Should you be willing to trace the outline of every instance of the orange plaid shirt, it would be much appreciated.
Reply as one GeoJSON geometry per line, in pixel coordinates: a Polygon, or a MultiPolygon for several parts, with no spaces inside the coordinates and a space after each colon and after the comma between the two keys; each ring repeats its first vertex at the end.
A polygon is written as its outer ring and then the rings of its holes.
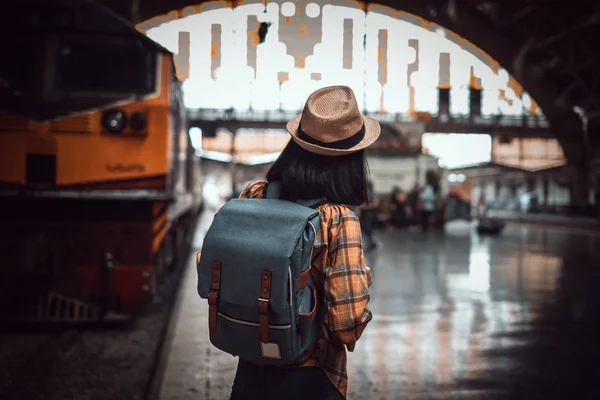
{"type": "MultiPolygon", "coordinates": [[[[367,305],[370,298],[369,287],[364,258],[360,225],[357,216],[348,208],[338,204],[326,204],[319,207],[321,224],[312,257],[312,273],[317,284],[323,285],[323,291],[326,308],[325,324],[322,337],[307,351],[309,357],[300,367],[318,367],[322,369],[333,384],[345,398],[346,397],[348,378],[346,368],[347,360],[346,349],[351,352],[367,324],[372,318],[372,314],[367,305]]],[[[240,198],[260,198],[264,197],[265,180],[249,184],[240,194],[240,198]]]]}

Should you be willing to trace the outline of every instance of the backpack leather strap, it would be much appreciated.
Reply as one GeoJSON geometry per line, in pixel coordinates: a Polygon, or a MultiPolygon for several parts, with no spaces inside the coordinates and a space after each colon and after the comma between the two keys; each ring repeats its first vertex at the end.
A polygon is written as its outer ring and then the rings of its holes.
{"type": "Polygon", "coordinates": [[[269,303],[271,288],[271,272],[267,270],[262,270],[261,275],[261,292],[258,301],[258,306],[260,317],[259,316],[260,334],[260,341],[264,343],[269,343],[269,317],[268,313],[269,303]]]}
{"type": "Polygon", "coordinates": [[[281,194],[281,182],[268,182],[266,185],[266,189],[265,193],[264,198],[271,199],[279,199],[281,194]]]}
{"type": "Polygon", "coordinates": [[[209,331],[212,333],[216,332],[217,322],[217,309],[218,297],[221,279],[221,261],[212,261],[212,278],[211,289],[208,294],[209,314],[209,331]]]}
{"type": "Polygon", "coordinates": [[[315,209],[320,206],[324,204],[328,204],[326,198],[318,198],[316,199],[311,199],[297,200],[296,203],[300,205],[302,205],[306,207],[315,209]]]}
{"type": "Polygon", "coordinates": [[[301,272],[300,274],[299,285],[300,289],[304,289],[306,286],[308,282],[311,272],[312,267],[310,264],[309,267],[307,270],[301,272]]]}

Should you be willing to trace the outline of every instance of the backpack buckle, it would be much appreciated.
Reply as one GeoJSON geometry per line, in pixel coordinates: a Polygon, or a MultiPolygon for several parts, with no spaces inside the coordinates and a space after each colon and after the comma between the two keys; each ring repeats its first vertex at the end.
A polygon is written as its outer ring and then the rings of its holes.
{"type": "Polygon", "coordinates": [[[209,331],[212,333],[216,332],[217,322],[217,311],[218,295],[220,287],[221,269],[221,261],[213,261],[212,266],[212,278],[211,289],[208,294],[209,314],[209,331]]]}
{"type": "Polygon", "coordinates": [[[259,312],[261,315],[269,313],[268,312],[269,299],[260,298],[258,298],[258,306],[259,312]]]}
{"type": "Polygon", "coordinates": [[[208,302],[209,306],[215,306],[217,305],[218,295],[218,290],[210,290],[208,294],[208,302]]]}
{"type": "Polygon", "coordinates": [[[217,320],[217,312],[218,294],[218,290],[210,290],[208,294],[209,314],[209,331],[212,333],[216,332],[217,320]]]}
{"type": "Polygon", "coordinates": [[[281,352],[279,343],[269,341],[269,316],[268,312],[270,300],[271,284],[271,272],[267,270],[263,270],[261,273],[261,293],[258,299],[260,338],[261,355],[263,359],[281,360],[281,352]]]}

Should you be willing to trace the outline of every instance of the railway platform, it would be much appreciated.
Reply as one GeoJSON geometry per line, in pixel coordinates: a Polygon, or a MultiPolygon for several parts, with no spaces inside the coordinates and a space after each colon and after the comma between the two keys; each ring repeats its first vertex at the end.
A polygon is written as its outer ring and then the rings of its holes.
{"type": "MultiPolygon", "coordinates": [[[[370,304],[374,317],[348,359],[349,384],[348,399],[364,400],[411,399],[478,399],[595,398],[597,377],[600,370],[600,348],[596,345],[600,326],[600,297],[597,289],[600,284],[600,234],[596,232],[510,224],[500,237],[478,236],[474,231],[420,232],[378,232],[382,247],[366,256],[373,273],[370,304]]],[[[197,295],[194,259],[190,257],[180,292],[163,361],[163,369],[156,383],[156,396],[162,400],[220,400],[229,398],[237,360],[213,347],[208,339],[207,304],[197,295]]],[[[205,214],[198,225],[194,246],[198,249],[212,217],[205,214]]]]}

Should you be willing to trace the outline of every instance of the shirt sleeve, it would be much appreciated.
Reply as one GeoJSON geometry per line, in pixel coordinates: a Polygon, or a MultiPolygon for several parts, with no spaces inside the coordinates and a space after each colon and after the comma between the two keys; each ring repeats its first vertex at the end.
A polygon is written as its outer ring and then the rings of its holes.
{"type": "Polygon", "coordinates": [[[335,342],[344,343],[349,351],[353,351],[355,344],[360,337],[366,325],[372,319],[372,314],[367,305],[370,299],[367,273],[365,267],[360,225],[356,216],[349,209],[340,214],[337,237],[333,238],[329,252],[329,262],[324,271],[324,293],[326,308],[326,325],[335,342]]]}

